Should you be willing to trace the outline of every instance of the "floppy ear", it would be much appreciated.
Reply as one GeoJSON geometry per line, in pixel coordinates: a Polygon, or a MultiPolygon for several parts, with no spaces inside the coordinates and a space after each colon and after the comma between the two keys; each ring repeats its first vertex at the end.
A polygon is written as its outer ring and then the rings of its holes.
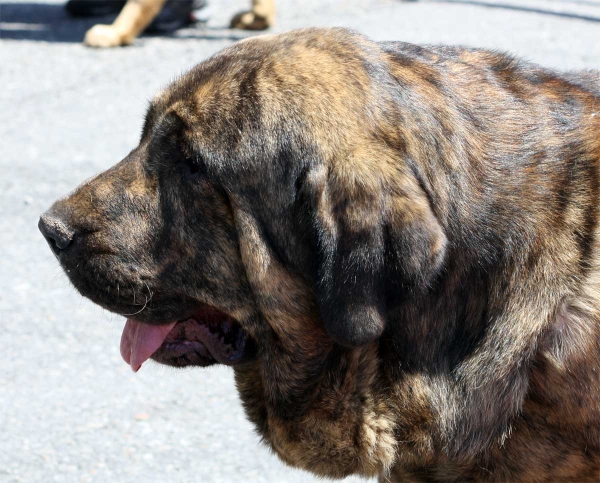
{"type": "Polygon", "coordinates": [[[320,314],[328,334],[337,342],[345,346],[359,346],[373,341],[381,335],[386,326],[386,286],[393,279],[403,278],[401,284],[424,286],[439,271],[445,252],[446,238],[440,225],[430,209],[427,198],[416,181],[402,180],[404,175],[399,176],[400,187],[383,181],[377,174],[348,171],[341,172],[321,166],[311,170],[307,176],[305,185],[311,206],[312,243],[315,256],[315,291],[320,314]]]}

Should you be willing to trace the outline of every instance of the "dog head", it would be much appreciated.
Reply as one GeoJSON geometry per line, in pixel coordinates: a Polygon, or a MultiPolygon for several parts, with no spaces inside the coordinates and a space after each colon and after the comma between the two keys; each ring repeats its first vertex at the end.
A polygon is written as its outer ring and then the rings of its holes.
{"type": "Polygon", "coordinates": [[[232,364],[248,414],[272,446],[288,461],[325,475],[342,476],[356,471],[373,476],[393,462],[395,449],[392,421],[385,414],[385,399],[372,388],[378,371],[379,341],[390,331],[388,313],[393,306],[427,289],[443,269],[447,244],[446,232],[432,208],[427,190],[414,166],[399,127],[406,121],[398,103],[403,95],[380,49],[362,36],[341,29],[301,31],[274,37],[261,37],[238,43],[192,69],[152,100],[138,147],[116,166],[88,181],[41,216],[40,227],[69,278],[80,293],[109,310],[128,317],[121,348],[123,356],[136,371],[148,357],[173,366],[232,364]]]}
{"type": "Polygon", "coordinates": [[[357,35],[335,29],[324,35],[319,31],[241,42],[196,67],[155,98],[148,112],[140,144],[122,162],[84,184],[42,216],[40,227],[77,290],[107,309],[147,324],[162,325],[190,317],[209,306],[237,320],[262,311],[257,295],[255,258],[269,257],[307,289],[302,312],[315,305],[317,322],[334,342],[354,348],[376,340],[385,329],[386,293],[388,280],[409,288],[426,285],[440,268],[446,239],[415,176],[397,153],[393,127],[397,119],[393,81],[368,41],[357,35]],[[354,62],[339,62],[346,57],[354,62]]]}

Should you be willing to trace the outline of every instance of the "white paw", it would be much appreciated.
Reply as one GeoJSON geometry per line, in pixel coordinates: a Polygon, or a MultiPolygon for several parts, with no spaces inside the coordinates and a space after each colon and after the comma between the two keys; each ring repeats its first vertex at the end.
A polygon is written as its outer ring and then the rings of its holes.
{"type": "Polygon", "coordinates": [[[113,26],[98,24],[93,27],[89,30],[87,32],[84,39],[84,43],[89,46],[103,48],[120,46],[125,44],[123,37],[113,26]]]}

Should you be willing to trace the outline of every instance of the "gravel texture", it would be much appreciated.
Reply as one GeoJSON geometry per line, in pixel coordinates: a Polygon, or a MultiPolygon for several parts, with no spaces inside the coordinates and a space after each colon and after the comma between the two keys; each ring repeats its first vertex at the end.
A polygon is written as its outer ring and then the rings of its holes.
{"type": "MultiPolygon", "coordinates": [[[[114,164],[136,146],[146,105],[154,92],[186,69],[246,34],[225,29],[230,16],[247,5],[246,0],[211,0],[209,24],[185,29],[170,37],[143,37],[130,47],[113,50],[92,50],[79,43],[92,21],[68,19],[60,2],[0,0],[0,247],[0,397],[0,482],[48,482],[313,482],[312,475],[283,466],[259,441],[243,414],[229,369],[177,371],[149,363],[135,376],[120,358],[118,349],[123,320],[103,311],[78,295],[69,285],[37,229],[38,216],[55,199],[73,189],[80,181],[114,164]]],[[[460,44],[504,50],[548,66],[561,69],[600,68],[600,0],[485,0],[401,2],[396,0],[277,0],[279,13],[275,32],[303,26],[351,26],[378,40],[460,44]]]]}

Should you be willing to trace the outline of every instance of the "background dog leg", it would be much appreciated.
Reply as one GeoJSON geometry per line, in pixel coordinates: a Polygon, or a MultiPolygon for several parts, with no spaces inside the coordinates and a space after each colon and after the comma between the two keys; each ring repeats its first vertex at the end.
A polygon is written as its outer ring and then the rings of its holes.
{"type": "Polygon", "coordinates": [[[273,25],[275,16],[275,0],[253,0],[251,11],[241,12],[234,16],[231,22],[231,27],[236,28],[250,30],[263,30],[268,28],[273,25]]]}
{"type": "Polygon", "coordinates": [[[112,25],[96,25],[87,32],[84,39],[84,43],[89,46],[96,47],[113,47],[131,44],[136,37],[147,27],[158,14],[167,0],[128,0],[117,18],[112,25]]]}

